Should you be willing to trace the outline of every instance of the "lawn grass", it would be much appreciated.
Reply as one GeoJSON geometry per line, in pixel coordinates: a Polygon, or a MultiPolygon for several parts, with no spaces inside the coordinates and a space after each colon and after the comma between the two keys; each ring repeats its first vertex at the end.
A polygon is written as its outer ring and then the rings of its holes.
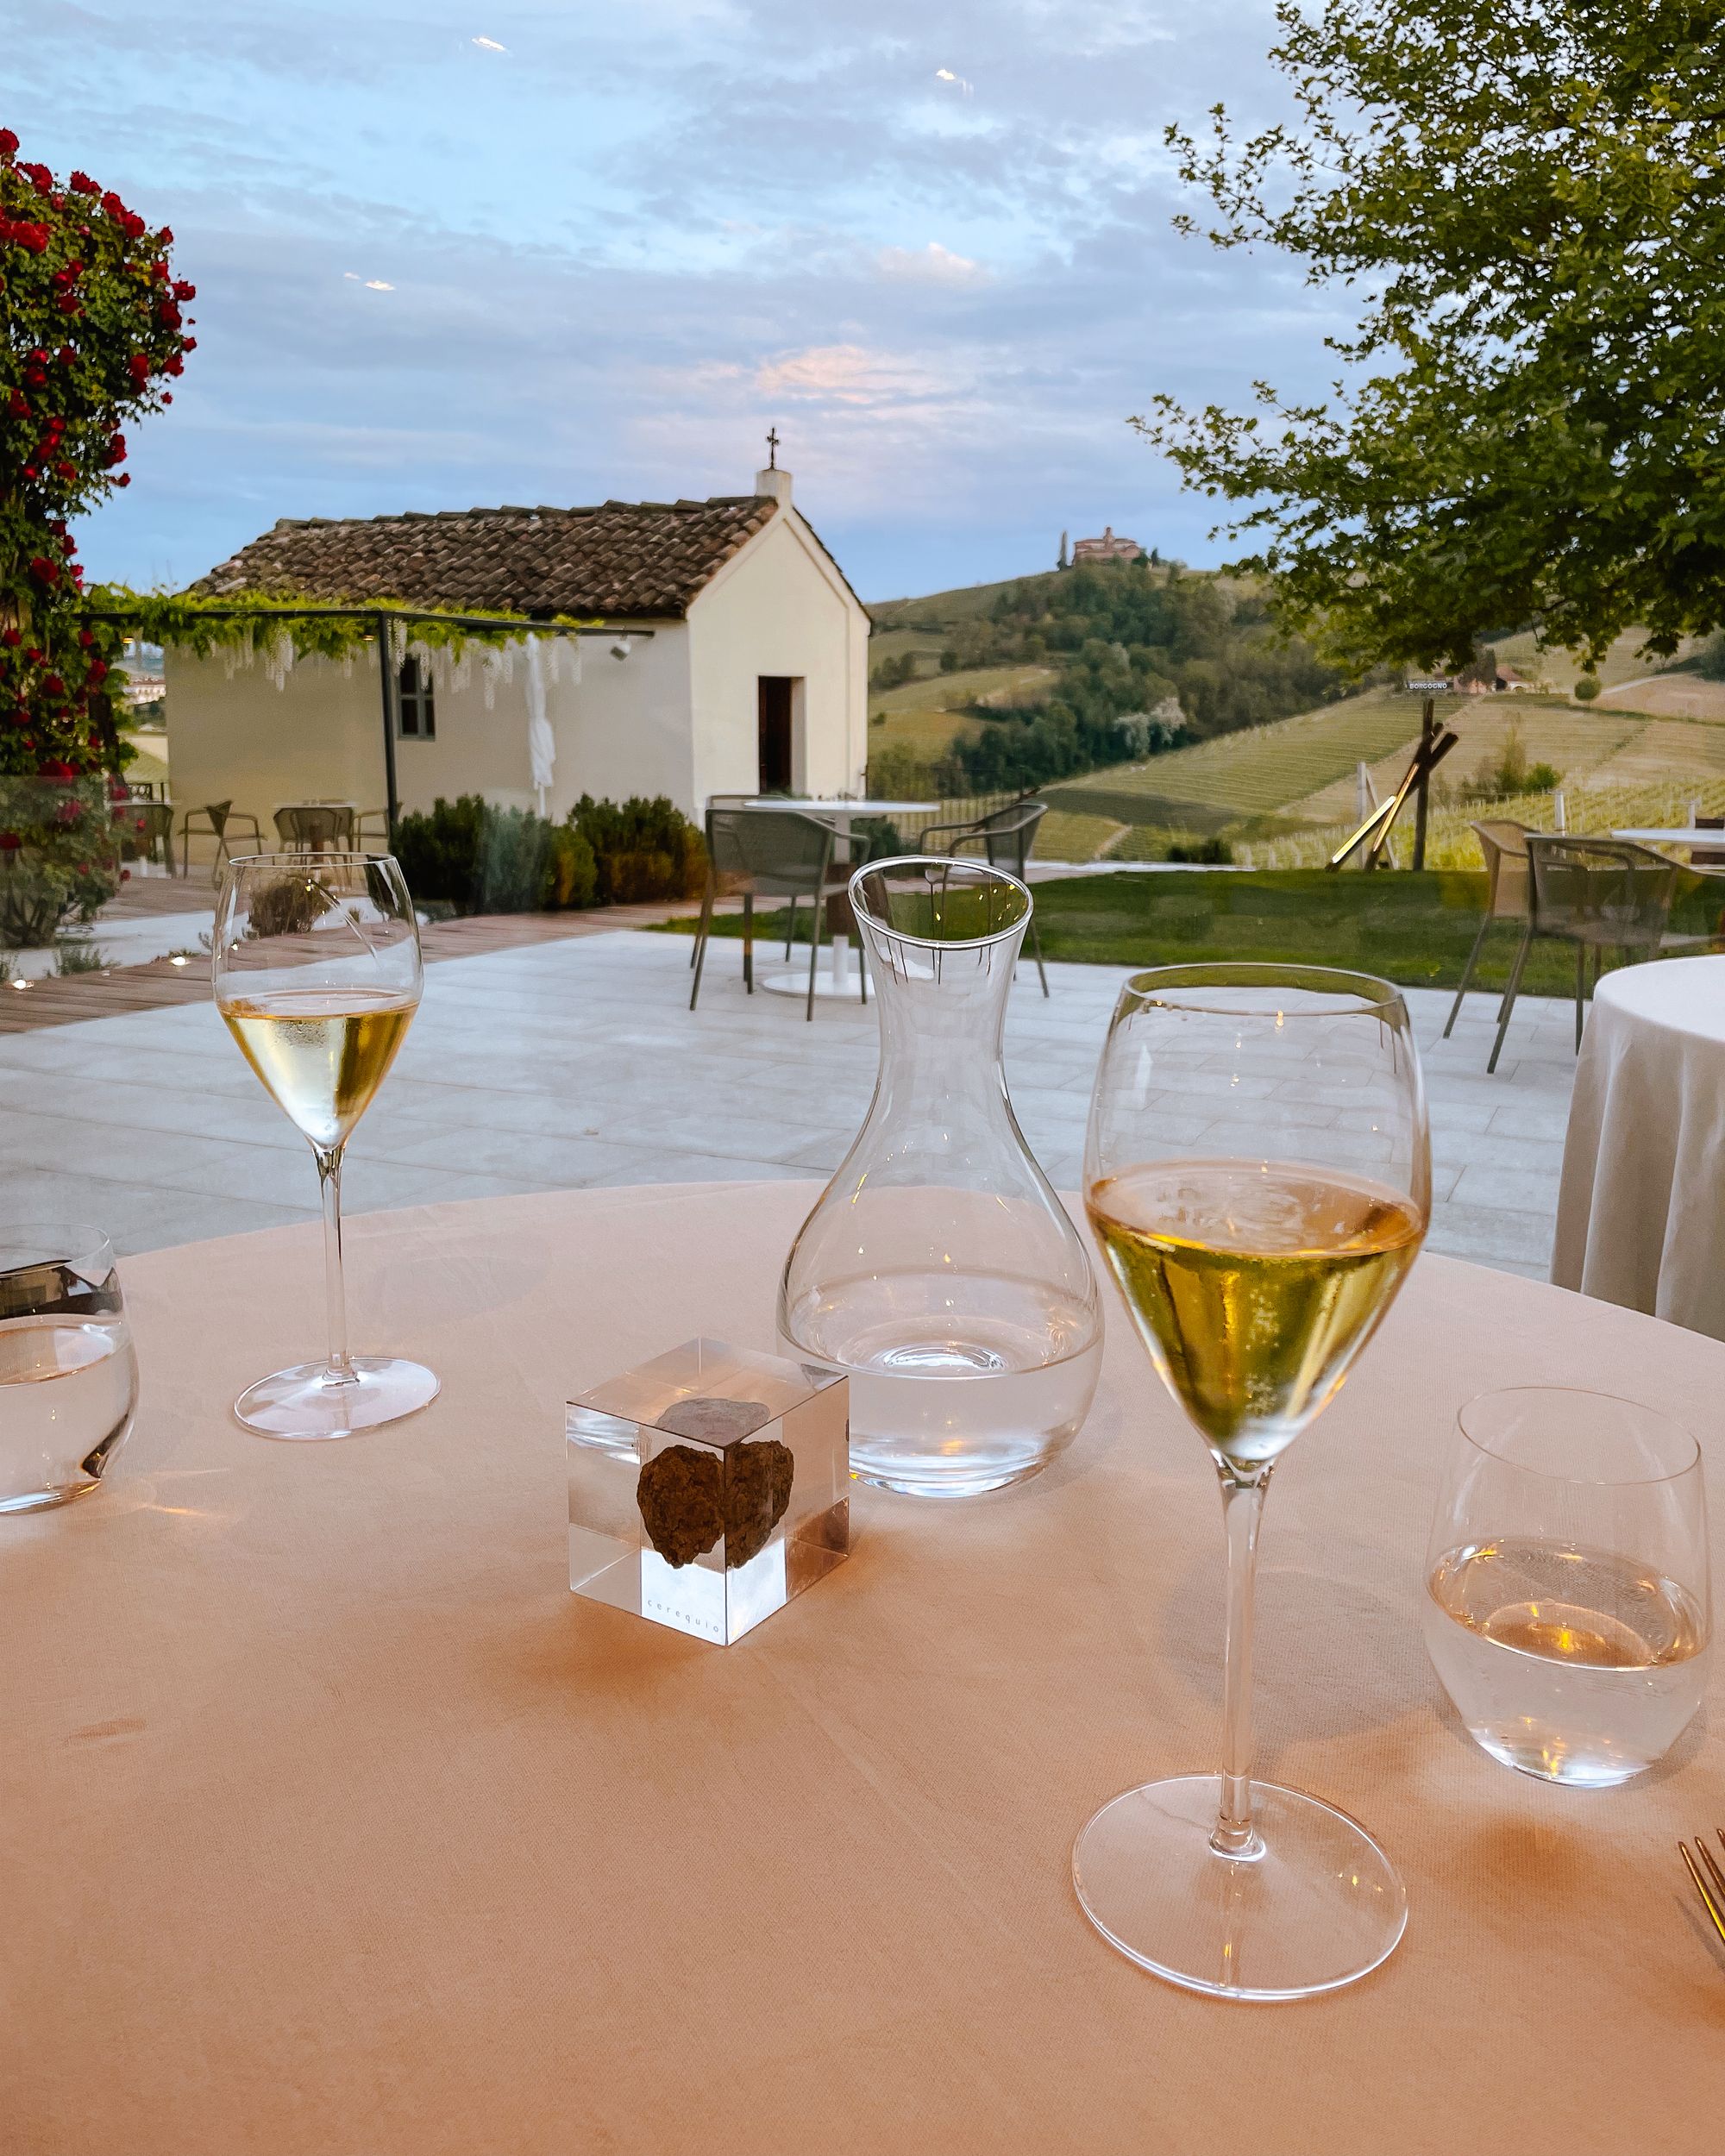
{"type": "MultiPolygon", "coordinates": [[[[1150,966],[1208,960],[1314,964],[1366,971],[1410,987],[1453,987],[1458,983],[1484,902],[1486,877],[1467,871],[1329,874],[1321,870],[1190,871],[1150,874],[1102,874],[1038,885],[1036,914],[1044,956],[1084,962],[1150,966]]],[[[1536,942],[1522,979],[1524,993],[1562,995],[1573,993],[1573,947],[1536,942]]],[[[1696,883],[1679,896],[1672,926],[1680,933],[1705,934],[1719,912],[1718,887],[1696,883]]],[[[1493,932],[1475,982],[1483,988],[1502,987],[1517,945],[1518,931],[1506,924],[1493,932]]],[[[762,943],[784,936],[783,915],[756,916],[756,935],[762,943]]],[[[714,934],[741,936],[740,917],[715,919],[714,934]]],[[[683,918],[662,924],[669,931],[692,933],[695,924],[683,918]]]]}

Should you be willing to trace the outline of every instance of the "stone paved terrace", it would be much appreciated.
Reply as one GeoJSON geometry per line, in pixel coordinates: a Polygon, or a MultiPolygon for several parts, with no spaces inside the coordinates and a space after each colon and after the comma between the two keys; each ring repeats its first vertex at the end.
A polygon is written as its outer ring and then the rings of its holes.
{"type": "MultiPolygon", "coordinates": [[[[866,1108],[876,1066],[875,1014],[852,1003],[821,1003],[809,1025],[800,1000],[742,991],[739,944],[713,943],[699,1011],[687,1012],[689,942],[684,937],[624,930],[452,958],[427,967],[425,1000],[395,1070],[350,1145],[344,1193],[348,1212],[554,1188],[691,1180],[823,1177],[836,1167],[866,1108]]],[[[0,1200],[11,1219],[73,1218],[104,1226],[122,1252],[317,1217],[316,1175],[305,1145],[261,1092],[207,1000],[0,1036],[0,1200]]],[[[1432,1102],[1436,1199],[1432,1248],[1542,1277],[1547,1263],[1573,1063],[1571,1006],[1524,998],[1496,1076],[1484,1075],[1496,1004],[1477,994],[1449,1043],[1440,1040],[1448,994],[1410,992],[1432,1102]]],[[[1124,968],[1050,964],[1052,999],[1044,1001],[1032,968],[1021,968],[1008,1024],[1008,1075],[1022,1127],[1057,1187],[1076,1186],[1088,1099],[1100,1044],[1124,968]]]]}

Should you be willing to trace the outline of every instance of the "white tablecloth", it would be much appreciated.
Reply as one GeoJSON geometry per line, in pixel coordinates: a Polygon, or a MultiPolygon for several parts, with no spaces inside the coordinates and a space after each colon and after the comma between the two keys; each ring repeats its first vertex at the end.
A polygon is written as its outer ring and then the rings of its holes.
{"type": "Polygon", "coordinates": [[[1568,1128],[1552,1273],[1554,1282],[1725,1339],[1725,956],[1668,961],[1622,969],[1604,978],[1596,992],[1580,1056],[1568,1128]]]}
{"type": "Polygon", "coordinates": [[[770,1348],[778,1270],[814,1183],[558,1192],[355,1218],[349,1232],[354,1340],[430,1359],[445,1388],[423,1415],[343,1444],[270,1444],[236,1428],[227,1405],[242,1384],[316,1344],[321,1315],[319,1232],[302,1225],[124,1260],[144,1387],[138,1427],[108,1488],[60,1512],[0,1523],[0,2156],[1719,2156],[1725,2102],[1725,1960],[1674,1850],[1725,1813],[1723,1685],[1660,1770],[1611,1793],[1559,1789],[1495,1765],[1457,1726],[1420,1641],[1423,1551],[1461,1401],[1480,1388],[1556,1381],[1634,1395],[1694,1426],[1716,1471],[1725,1347],[1535,1283],[1427,1256],[1337,1403],[1276,1469],[1259,1566],[1258,1763],[1355,1812],[1379,1835],[1408,1885],[1408,1935],[1383,1969],[1340,1995],[1269,2009],[1182,1994],[1114,1954],[1083,1919],[1070,1883],[1072,1837],[1101,1802],[1142,1779],[1213,1764],[1220,1724],[1224,1552],[1214,1473],[1113,1307],[1096,1405],[1069,1453],[1023,1489],[954,1505],[856,1491],[850,1560],[734,1647],[720,1648],[569,1594],[562,1401],[699,1331],[770,1348]]]}

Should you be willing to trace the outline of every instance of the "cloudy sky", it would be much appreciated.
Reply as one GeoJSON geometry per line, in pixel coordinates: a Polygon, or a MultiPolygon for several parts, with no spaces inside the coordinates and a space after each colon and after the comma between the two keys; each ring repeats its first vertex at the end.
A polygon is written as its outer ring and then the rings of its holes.
{"type": "Polygon", "coordinates": [[[1061,533],[1117,529],[1196,562],[1217,559],[1208,513],[1123,424],[1155,390],[1239,400],[1259,373],[1297,392],[1320,383],[1328,310],[1274,260],[1218,254],[1169,230],[1180,196],[1161,131],[1222,98],[1251,119],[1280,110],[1266,0],[0,0],[0,118],[58,171],[81,165],[177,235],[176,270],[196,281],[198,347],[173,410],[134,431],[133,488],[91,518],[81,538],[91,573],[141,584],[187,581],[280,517],[748,492],[774,423],[802,506],[869,599],[1050,566],[1061,533]]]}

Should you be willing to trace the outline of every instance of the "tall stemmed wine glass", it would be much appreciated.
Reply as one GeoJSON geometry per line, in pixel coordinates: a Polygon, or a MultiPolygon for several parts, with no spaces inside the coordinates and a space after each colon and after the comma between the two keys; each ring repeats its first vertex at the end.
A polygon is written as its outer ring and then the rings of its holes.
{"type": "Polygon", "coordinates": [[[424,1366],[397,1357],[354,1357],[348,1345],[342,1273],[340,1180],[344,1144],[391,1068],[420,999],[423,975],[416,915],[398,866],[390,856],[328,854],[240,856],[228,864],[217,909],[213,946],[213,986],[221,1013],[260,1081],[312,1147],[323,1191],[329,1350],[327,1359],[286,1368],[249,1386],[235,1405],[241,1423],[262,1435],[299,1438],[339,1438],[411,1414],[436,1396],[439,1380],[424,1366]]]}
{"type": "Polygon", "coordinates": [[[1158,1373],[1208,1446],[1220,1479],[1229,1570],[1223,1771],[1155,1782],[1112,1800],[1082,1829],[1074,1850],[1074,1877],[1086,1914],[1112,1943],[1143,1966],[1187,1988],[1239,1999],[1279,1999],[1328,1990],[1365,1974],[1393,1951],[1406,1922],[1405,1889],[1385,1856],[1357,1822],[1317,1797],[1251,1779],[1251,1695],[1253,1567],[1264,1494],[1276,1458],[1332,1399],[1394,1298],[1421,1248],[1430,1214],[1429,1146],[1421,1074],[1404,1003],[1396,987],[1371,977],[1310,968],[1219,964],[1173,967],[1136,975],[1122,989],[1095,1085],[1084,1163],[1087,1206],[1107,1263],[1158,1373]]]}

